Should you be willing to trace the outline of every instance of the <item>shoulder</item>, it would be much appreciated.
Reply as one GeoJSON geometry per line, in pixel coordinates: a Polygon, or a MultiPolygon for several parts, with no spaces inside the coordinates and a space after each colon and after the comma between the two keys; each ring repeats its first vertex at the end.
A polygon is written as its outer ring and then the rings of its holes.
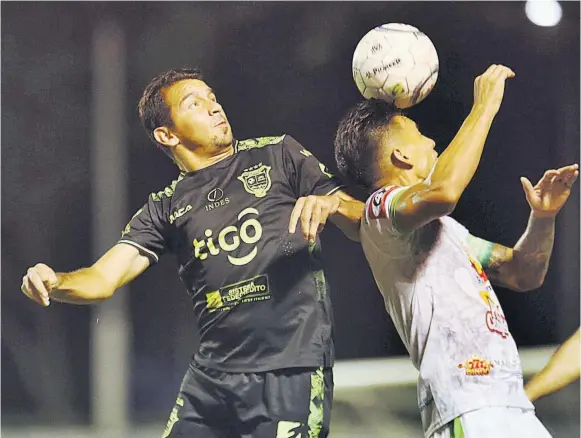
{"type": "Polygon", "coordinates": [[[185,174],[180,172],[180,175],[168,185],[162,189],[156,192],[152,192],[149,196],[149,199],[152,201],[158,202],[171,199],[174,195],[179,183],[184,180],[185,174]]]}
{"type": "Polygon", "coordinates": [[[181,173],[178,177],[169,184],[158,191],[150,193],[146,205],[150,215],[158,218],[162,220],[165,218],[168,219],[176,193],[179,189],[185,177],[185,173],[181,173]]]}

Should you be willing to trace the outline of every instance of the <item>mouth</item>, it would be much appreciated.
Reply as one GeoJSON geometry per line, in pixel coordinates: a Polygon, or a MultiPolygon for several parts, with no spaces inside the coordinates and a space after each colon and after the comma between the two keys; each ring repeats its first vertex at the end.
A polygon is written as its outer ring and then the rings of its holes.
{"type": "Polygon", "coordinates": [[[228,126],[228,123],[224,120],[221,121],[214,126],[218,127],[224,127],[228,126]]]}

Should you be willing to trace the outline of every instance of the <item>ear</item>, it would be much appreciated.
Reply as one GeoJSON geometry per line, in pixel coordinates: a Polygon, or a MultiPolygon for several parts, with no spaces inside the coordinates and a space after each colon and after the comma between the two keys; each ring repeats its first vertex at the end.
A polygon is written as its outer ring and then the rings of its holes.
{"type": "Polygon", "coordinates": [[[400,149],[394,148],[392,151],[390,158],[393,165],[398,168],[408,170],[413,168],[413,164],[409,157],[400,149]]]}
{"type": "Polygon", "coordinates": [[[163,126],[155,129],[153,133],[155,139],[159,143],[167,147],[173,147],[177,146],[180,142],[179,138],[172,133],[169,128],[163,126]]]}

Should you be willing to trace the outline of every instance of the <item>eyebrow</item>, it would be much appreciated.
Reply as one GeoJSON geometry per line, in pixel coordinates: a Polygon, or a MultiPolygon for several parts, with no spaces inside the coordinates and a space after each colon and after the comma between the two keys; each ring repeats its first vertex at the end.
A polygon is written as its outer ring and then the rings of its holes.
{"type": "MultiPolygon", "coordinates": [[[[181,100],[179,104],[180,107],[183,103],[185,101],[189,98],[193,96],[199,96],[199,93],[197,92],[191,92],[187,94],[186,94],[181,100]]],[[[209,88],[208,89],[207,96],[214,94],[215,94],[213,89],[209,88]]]]}

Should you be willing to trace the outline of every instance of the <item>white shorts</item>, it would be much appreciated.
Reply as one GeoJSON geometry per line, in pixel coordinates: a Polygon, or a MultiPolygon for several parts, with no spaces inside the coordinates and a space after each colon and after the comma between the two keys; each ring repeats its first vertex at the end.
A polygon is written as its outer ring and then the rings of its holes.
{"type": "Polygon", "coordinates": [[[551,438],[551,435],[536,416],[533,410],[524,410],[519,408],[499,407],[489,407],[480,409],[463,414],[451,422],[440,428],[430,438],[512,438],[516,437],[537,438],[551,438]]]}

